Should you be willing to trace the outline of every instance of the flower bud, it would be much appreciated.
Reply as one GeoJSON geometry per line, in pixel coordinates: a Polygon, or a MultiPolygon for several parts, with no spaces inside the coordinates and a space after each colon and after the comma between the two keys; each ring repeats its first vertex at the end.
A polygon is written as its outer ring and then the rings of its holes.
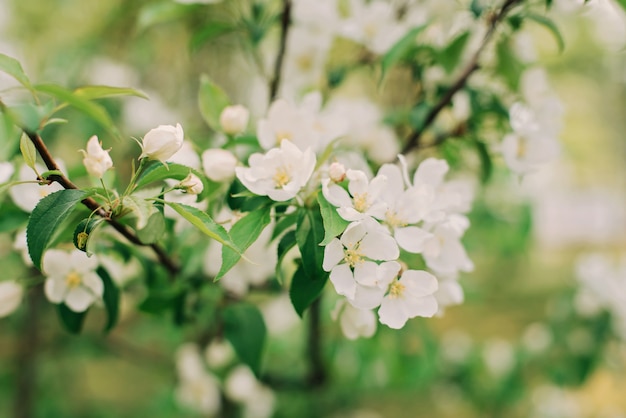
{"type": "Polygon", "coordinates": [[[203,190],[203,184],[200,178],[193,174],[194,173],[190,173],[187,177],[181,181],[177,187],[189,194],[195,195],[200,194],[203,190]]]}
{"type": "Polygon", "coordinates": [[[345,166],[342,164],[337,162],[333,162],[329,167],[328,173],[330,178],[333,182],[338,183],[344,180],[345,179],[346,171],[345,166]]]}
{"type": "Polygon", "coordinates": [[[220,125],[225,133],[233,135],[243,132],[247,126],[249,118],[249,112],[247,108],[241,105],[235,105],[233,106],[228,106],[221,111],[220,120],[220,125]]]}
{"type": "Polygon", "coordinates": [[[161,125],[151,130],[144,136],[142,144],[142,153],[140,159],[144,157],[154,160],[158,160],[163,162],[174,155],[183,145],[184,135],[182,126],[178,123],[175,127],[171,125],[161,125]]]}
{"type": "Polygon", "coordinates": [[[103,149],[100,142],[98,140],[97,136],[93,135],[88,141],[86,150],[80,150],[84,156],[83,163],[89,175],[96,177],[101,179],[106,171],[112,168],[113,164],[108,151],[103,149]]]}
{"type": "Polygon", "coordinates": [[[4,317],[7,316],[17,309],[21,303],[22,298],[23,294],[23,287],[14,281],[8,281],[0,282],[0,317],[4,317]]]}
{"type": "Polygon", "coordinates": [[[204,171],[208,178],[214,181],[219,182],[230,180],[235,174],[235,168],[238,162],[237,158],[229,151],[221,149],[210,149],[203,152],[202,157],[202,162],[204,171]]]}

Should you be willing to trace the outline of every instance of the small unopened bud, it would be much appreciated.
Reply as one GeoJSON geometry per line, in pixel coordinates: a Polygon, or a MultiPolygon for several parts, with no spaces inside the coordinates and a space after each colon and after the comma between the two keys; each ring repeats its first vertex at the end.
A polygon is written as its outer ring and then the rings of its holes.
{"type": "Polygon", "coordinates": [[[233,135],[243,132],[247,126],[249,118],[249,112],[247,108],[241,105],[235,105],[233,106],[228,106],[224,108],[220,115],[220,125],[225,133],[233,135]]]}
{"type": "Polygon", "coordinates": [[[208,149],[202,153],[202,163],[204,171],[208,178],[214,181],[219,182],[227,181],[233,178],[235,174],[235,168],[238,162],[236,156],[229,151],[221,149],[208,149]]]}
{"type": "Polygon", "coordinates": [[[114,166],[112,160],[109,155],[109,151],[102,148],[101,144],[98,140],[97,136],[93,135],[89,140],[87,144],[86,150],[80,150],[84,156],[83,163],[88,173],[97,178],[102,178],[105,172],[114,166]]]}
{"type": "Polygon", "coordinates": [[[153,160],[158,160],[163,162],[174,155],[182,147],[184,139],[183,129],[179,123],[175,127],[171,125],[161,125],[151,130],[144,136],[142,144],[142,153],[139,158],[146,157],[153,160]]]}
{"type": "Polygon", "coordinates": [[[189,194],[195,195],[200,194],[203,190],[203,184],[200,178],[191,173],[184,179],[183,179],[177,187],[189,194]]]}
{"type": "Polygon", "coordinates": [[[329,167],[328,173],[330,178],[333,182],[338,183],[344,180],[345,179],[346,171],[345,166],[342,164],[337,162],[333,162],[329,167]]]}

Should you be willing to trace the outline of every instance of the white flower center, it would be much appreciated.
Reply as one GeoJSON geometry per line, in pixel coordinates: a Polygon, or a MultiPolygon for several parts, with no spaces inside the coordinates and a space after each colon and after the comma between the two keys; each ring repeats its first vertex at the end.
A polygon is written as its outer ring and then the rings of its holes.
{"type": "Polygon", "coordinates": [[[355,194],[353,198],[354,206],[355,210],[362,213],[368,210],[370,206],[370,205],[368,201],[368,194],[366,193],[363,193],[359,194],[355,194]]]}
{"type": "Polygon", "coordinates": [[[520,138],[517,145],[516,156],[519,160],[520,159],[524,158],[527,154],[528,150],[527,149],[527,140],[524,138],[520,138]]]}
{"type": "Polygon", "coordinates": [[[72,270],[65,278],[65,282],[67,287],[71,289],[75,288],[81,285],[82,281],[82,279],[79,274],[73,271],[72,270]]]}
{"type": "Polygon", "coordinates": [[[281,188],[283,187],[291,181],[291,177],[287,169],[283,166],[277,168],[274,174],[273,178],[275,185],[276,188],[281,188]]]}
{"type": "Polygon", "coordinates": [[[288,139],[286,140],[292,141],[293,137],[293,133],[289,131],[277,131],[275,135],[277,144],[280,144],[283,139],[288,139]]]}
{"type": "Polygon", "coordinates": [[[405,286],[398,281],[396,281],[390,285],[389,292],[389,297],[391,298],[395,298],[400,297],[403,293],[405,289],[405,286]]]}
{"type": "Polygon", "coordinates": [[[311,70],[313,66],[313,57],[309,54],[300,54],[296,59],[296,64],[299,69],[304,72],[307,72],[311,70]]]}

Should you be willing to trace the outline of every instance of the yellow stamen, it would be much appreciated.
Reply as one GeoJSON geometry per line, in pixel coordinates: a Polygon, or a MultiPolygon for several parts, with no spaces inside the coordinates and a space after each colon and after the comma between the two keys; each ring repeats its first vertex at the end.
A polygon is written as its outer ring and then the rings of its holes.
{"type": "Polygon", "coordinates": [[[67,287],[71,289],[78,287],[82,283],[82,279],[79,274],[73,271],[72,270],[65,278],[65,282],[67,287]]]}
{"type": "Polygon", "coordinates": [[[362,213],[368,210],[370,206],[369,202],[368,201],[368,197],[367,193],[364,193],[360,194],[355,194],[353,198],[354,206],[355,210],[362,213]]]}
{"type": "Polygon", "coordinates": [[[275,185],[276,188],[281,188],[291,181],[291,177],[285,167],[280,167],[278,168],[277,168],[273,178],[275,185]]]}
{"type": "Polygon", "coordinates": [[[389,226],[394,227],[403,227],[407,225],[407,222],[399,218],[395,212],[390,210],[388,210],[385,215],[385,221],[389,226]]]}
{"type": "Polygon", "coordinates": [[[397,281],[392,284],[391,285],[389,289],[389,297],[392,298],[396,298],[400,296],[401,296],[405,289],[405,286],[398,281],[397,281]]]}
{"type": "Polygon", "coordinates": [[[276,139],[276,143],[279,144],[284,139],[290,140],[291,141],[293,137],[293,133],[289,131],[277,131],[275,135],[276,139]]]}
{"type": "Polygon", "coordinates": [[[524,138],[520,138],[518,142],[516,156],[519,160],[520,159],[524,158],[527,154],[528,150],[527,149],[527,140],[524,138]]]}
{"type": "Polygon", "coordinates": [[[348,249],[344,250],[344,260],[350,267],[354,268],[356,264],[357,264],[363,260],[363,256],[358,250],[358,248],[354,248],[352,249],[348,249]]]}

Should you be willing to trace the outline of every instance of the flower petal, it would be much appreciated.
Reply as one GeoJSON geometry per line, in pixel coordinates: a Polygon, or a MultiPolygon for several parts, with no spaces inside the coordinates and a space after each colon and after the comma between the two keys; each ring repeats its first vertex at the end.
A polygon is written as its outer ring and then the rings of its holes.
{"type": "Polygon", "coordinates": [[[350,299],[354,298],[356,291],[356,283],[353,276],[352,272],[347,264],[340,264],[333,268],[330,274],[330,280],[338,294],[343,295],[350,299]]]}
{"type": "Polygon", "coordinates": [[[425,242],[434,236],[430,233],[416,226],[409,226],[411,227],[395,228],[394,236],[399,246],[406,251],[413,253],[420,253],[424,251],[425,242]]]}
{"type": "Polygon", "coordinates": [[[393,298],[385,297],[382,302],[378,311],[379,321],[383,324],[394,329],[401,329],[406,324],[408,317],[400,303],[398,298],[393,298]]]}
{"type": "Polygon", "coordinates": [[[344,253],[343,248],[344,248],[339,239],[335,238],[324,248],[324,253],[323,266],[322,266],[325,271],[331,271],[344,257],[344,253]]]}
{"type": "Polygon", "coordinates": [[[67,291],[67,287],[65,283],[65,277],[48,277],[45,282],[44,289],[45,294],[49,301],[53,303],[58,303],[62,302],[65,296],[67,291]]]}
{"type": "Polygon", "coordinates": [[[94,302],[95,298],[91,291],[84,287],[79,286],[75,288],[70,290],[65,298],[65,303],[72,311],[77,312],[83,312],[94,302]]]}

